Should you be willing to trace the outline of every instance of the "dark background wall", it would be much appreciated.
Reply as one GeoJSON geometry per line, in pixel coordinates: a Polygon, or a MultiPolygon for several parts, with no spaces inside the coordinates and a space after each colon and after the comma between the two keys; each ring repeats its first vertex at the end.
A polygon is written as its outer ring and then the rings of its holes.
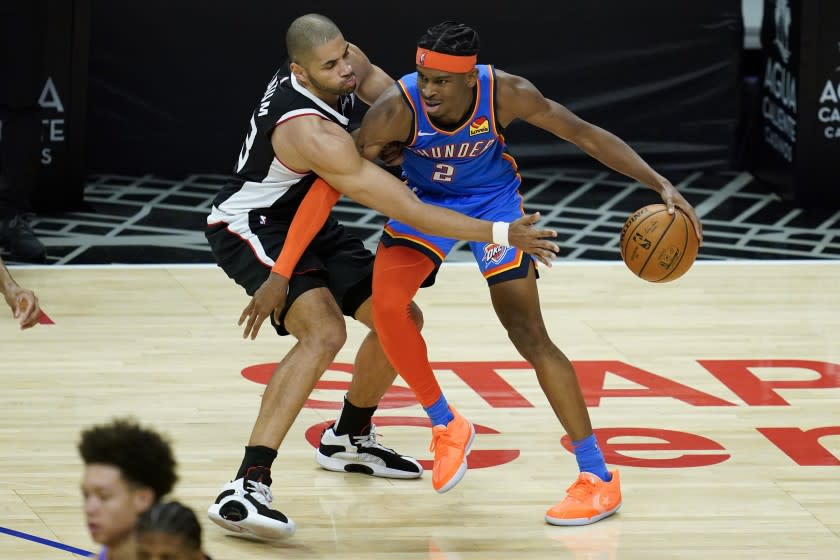
{"type": "MultiPolygon", "coordinates": [[[[413,70],[414,43],[425,28],[444,19],[456,19],[476,27],[482,38],[480,61],[529,78],[547,96],[624,138],[656,165],[723,167],[730,163],[735,137],[742,38],[741,0],[706,0],[699,2],[647,0],[643,2],[574,0],[504,3],[494,9],[477,2],[438,3],[428,10],[420,5],[400,4],[398,16],[394,2],[284,2],[277,0],[252,0],[236,4],[222,0],[165,2],[156,0],[140,3],[94,1],[91,8],[89,75],[87,103],[86,168],[90,173],[154,174],[230,173],[242,140],[247,119],[270,77],[285,58],[284,33],[289,22],[306,12],[320,12],[334,19],[349,40],[359,45],[374,62],[396,77],[413,70]]],[[[531,127],[514,124],[508,134],[514,154],[525,161],[582,159],[577,149],[531,127]]]]}

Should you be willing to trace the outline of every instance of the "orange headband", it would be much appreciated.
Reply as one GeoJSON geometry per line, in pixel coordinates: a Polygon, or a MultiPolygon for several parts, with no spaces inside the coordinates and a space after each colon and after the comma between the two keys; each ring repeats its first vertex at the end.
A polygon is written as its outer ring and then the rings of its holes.
{"type": "Polygon", "coordinates": [[[473,69],[477,62],[477,55],[454,55],[446,54],[418,47],[416,55],[416,62],[417,66],[448,72],[457,73],[466,73],[473,69]]]}

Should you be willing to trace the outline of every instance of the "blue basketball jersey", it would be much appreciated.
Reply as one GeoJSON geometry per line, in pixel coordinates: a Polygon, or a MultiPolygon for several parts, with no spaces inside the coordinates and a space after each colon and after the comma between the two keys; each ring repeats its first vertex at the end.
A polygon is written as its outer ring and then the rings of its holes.
{"type": "MultiPolygon", "coordinates": [[[[495,75],[491,65],[477,66],[478,76],[475,105],[468,119],[455,131],[445,131],[435,126],[426,115],[418,87],[416,72],[399,79],[398,84],[414,113],[414,127],[410,141],[403,151],[403,176],[423,202],[447,208],[472,217],[492,221],[514,221],[523,215],[522,199],[518,191],[521,181],[514,159],[507,153],[503,135],[496,122],[494,109],[495,75]]],[[[531,268],[531,258],[516,248],[472,241],[470,245],[479,268],[489,284],[525,277],[531,268]]],[[[458,241],[421,232],[410,225],[391,219],[384,228],[382,243],[386,246],[398,245],[407,246],[425,254],[434,262],[437,269],[458,241]]],[[[423,285],[428,286],[434,283],[435,270],[423,285]]]]}
{"type": "Polygon", "coordinates": [[[410,141],[404,150],[403,171],[409,186],[417,189],[422,193],[433,197],[482,195],[518,189],[521,182],[514,159],[507,153],[503,135],[496,122],[494,108],[495,86],[495,75],[492,65],[479,65],[475,106],[471,115],[459,128],[453,131],[446,131],[435,126],[425,112],[417,82],[417,72],[403,76],[398,83],[414,114],[414,127],[410,141]]]}

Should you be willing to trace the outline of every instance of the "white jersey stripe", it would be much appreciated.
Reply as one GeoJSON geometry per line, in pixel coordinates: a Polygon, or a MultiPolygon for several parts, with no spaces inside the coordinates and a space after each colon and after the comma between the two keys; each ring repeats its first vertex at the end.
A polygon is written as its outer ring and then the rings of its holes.
{"type": "Polygon", "coordinates": [[[236,235],[250,245],[257,258],[263,263],[269,267],[274,266],[274,260],[268,256],[259,239],[251,230],[249,226],[248,214],[241,214],[234,217],[228,224],[227,230],[236,235]]]}
{"type": "MultiPolygon", "coordinates": [[[[314,94],[299,84],[294,74],[290,74],[292,86],[298,92],[311,100],[322,109],[339,121],[342,125],[347,126],[349,123],[349,118],[338,112],[314,94]]],[[[347,97],[352,100],[354,97],[352,93],[347,97]]]]}

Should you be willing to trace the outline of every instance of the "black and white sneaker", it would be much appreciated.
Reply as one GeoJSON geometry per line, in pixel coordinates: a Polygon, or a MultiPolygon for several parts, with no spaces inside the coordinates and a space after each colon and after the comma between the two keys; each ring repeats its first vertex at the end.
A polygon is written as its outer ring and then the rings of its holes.
{"type": "Polygon", "coordinates": [[[379,477],[405,479],[419,478],[423,472],[423,468],[414,458],[401,455],[395,451],[379,444],[376,440],[375,426],[371,425],[368,433],[358,436],[336,435],[333,424],[323,432],[316,454],[316,460],[322,468],[332,471],[361,473],[379,477]]]}
{"type": "Polygon", "coordinates": [[[208,509],[208,517],[218,525],[232,532],[262,540],[275,540],[289,538],[295,533],[296,527],[294,521],[282,513],[271,508],[272,496],[270,488],[266,484],[243,478],[226,483],[215,502],[208,509]]]}

